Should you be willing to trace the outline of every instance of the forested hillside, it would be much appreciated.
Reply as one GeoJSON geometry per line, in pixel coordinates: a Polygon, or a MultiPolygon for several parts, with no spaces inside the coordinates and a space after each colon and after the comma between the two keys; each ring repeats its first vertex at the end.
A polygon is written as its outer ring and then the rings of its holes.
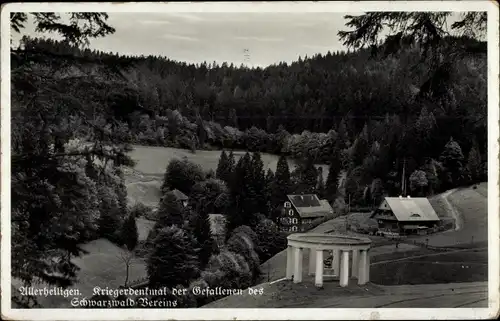
{"type": "MultiPolygon", "coordinates": [[[[296,62],[251,69],[244,66],[210,63],[191,65],[161,57],[130,57],[77,48],[66,43],[25,37],[22,41],[23,51],[33,51],[42,56],[35,68],[44,68],[44,55],[71,55],[87,62],[83,71],[81,66],[67,69],[59,77],[71,79],[71,87],[83,97],[101,102],[101,110],[90,104],[81,106],[82,111],[113,125],[113,130],[122,133],[118,138],[129,143],[199,149],[227,148],[283,154],[299,159],[311,158],[316,162],[331,163],[335,157],[336,166],[348,170],[364,185],[370,185],[377,177],[387,185],[391,185],[390,175],[400,177],[404,159],[408,178],[418,168],[436,177],[442,164],[446,145],[453,158],[455,173],[443,175],[442,182],[430,182],[425,186],[433,191],[484,178],[487,144],[486,54],[478,50],[485,44],[465,37],[448,39],[444,42],[444,53],[456,48],[467,48],[467,54],[453,57],[434,70],[429,61],[422,59],[421,49],[415,44],[394,52],[388,42],[376,48],[299,58],[296,62]],[[101,82],[90,82],[87,77],[74,81],[83,72],[104,79],[104,69],[120,67],[121,76],[101,82]],[[473,173],[462,173],[467,168],[473,173]]],[[[392,192],[400,187],[393,186],[392,192]]]]}

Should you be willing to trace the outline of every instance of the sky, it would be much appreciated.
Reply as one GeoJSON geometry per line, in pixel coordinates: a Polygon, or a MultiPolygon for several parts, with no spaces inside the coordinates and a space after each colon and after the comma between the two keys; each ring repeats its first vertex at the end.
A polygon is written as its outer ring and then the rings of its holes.
{"type": "MultiPolygon", "coordinates": [[[[337,31],[346,30],[344,13],[329,12],[325,13],[261,13],[242,13],[194,12],[185,13],[171,12],[140,12],[136,13],[110,12],[108,23],[117,30],[114,34],[91,41],[90,47],[95,49],[129,55],[162,55],[174,60],[190,63],[215,62],[226,62],[238,65],[244,63],[250,66],[265,66],[283,61],[290,62],[306,55],[311,56],[315,54],[346,49],[338,39],[337,31]],[[245,49],[248,49],[248,63],[245,57],[245,49]]],[[[28,23],[22,35],[38,36],[32,24],[28,23]]],[[[14,40],[20,36],[13,35],[14,40]]]]}

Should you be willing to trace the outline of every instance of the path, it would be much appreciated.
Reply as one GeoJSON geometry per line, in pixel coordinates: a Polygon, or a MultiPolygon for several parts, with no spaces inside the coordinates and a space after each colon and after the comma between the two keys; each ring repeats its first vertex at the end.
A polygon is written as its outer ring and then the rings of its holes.
{"type": "Polygon", "coordinates": [[[455,222],[455,231],[462,229],[463,225],[463,219],[462,217],[451,203],[448,198],[451,194],[457,191],[457,189],[452,189],[440,194],[440,196],[443,201],[445,205],[445,206],[453,218],[455,222]]]}

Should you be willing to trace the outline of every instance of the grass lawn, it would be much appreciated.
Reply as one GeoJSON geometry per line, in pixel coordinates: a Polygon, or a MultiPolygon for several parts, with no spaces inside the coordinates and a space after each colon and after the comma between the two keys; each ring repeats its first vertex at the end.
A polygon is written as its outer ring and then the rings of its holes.
{"type": "Polygon", "coordinates": [[[154,221],[148,220],[144,218],[137,218],[136,221],[139,237],[138,236],[139,241],[143,241],[146,240],[150,230],[152,229],[155,223],[154,221]]]}
{"type": "MultiPolygon", "coordinates": [[[[132,169],[126,169],[126,181],[128,196],[128,203],[131,205],[140,202],[146,205],[155,207],[157,206],[161,195],[160,190],[165,170],[169,162],[174,159],[182,159],[185,157],[191,161],[201,166],[204,171],[212,170],[216,170],[220,157],[221,151],[198,151],[192,154],[189,150],[174,148],[133,145],[134,150],[130,152],[131,158],[136,161],[136,166],[132,169]]],[[[275,171],[279,157],[278,155],[263,153],[261,154],[265,171],[269,168],[275,171]]],[[[324,179],[326,181],[329,165],[316,165],[316,167],[322,167],[324,179]]],[[[245,154],[245,151],[233,151],[236,161],[245,154]]],[[[288,162],[291,171],[296,165],[295,160],[289,159],[288,162]]]]}
{"type": "MultiPolygon", "coordinates": [[[[105,239],[97,239],[81,247],[90,253],[74,259],[73,262],[82,269],[78,273],[78,281],[70,288],[79,290],[82,297],[92,297],[94,287],[116,289],[124,284],[126,276],[126,267],[119,255],[120,251],[119,247],[105,239]]],[[[40,296],[38,299],[43,308],[71,308],[70,301],[72,297],[66,298],[59,296],[52,296],[44,297],[40,296]]],[[[141,259],[135,259],[130,267],[129,276],[129,281],[131,281],[145,277],[147,275],[145,262],[141,259]]],[[[13,279],[12,282],[14,287],[22,286],[19,281],[13,279]]],[[[42,288],[47,287],[44,285],[34,285],[35,288],[42,288]]]]}
{"type": "MultiPolygon", "coordinates": [[[[181,159],[185,157],[191,161],[199,165],[206,171],[211,169],[215,171],[220,157],[221,151],[196,151],[196,153],[183,149],[164,147],[156,147],[137,145],[133,145],[134,150],[129,154],[137,163],[135,169],[144,174],[151,175],[164,174],[167,164],[173,159],[181,159]]],[[[270,168],[275,172],[279,156],[266,153],[261,153],[262,158],[265,170],[270,168]]],[[[245,151],[233,151],[236,162],[245,154],[245,151]]],[[[326,180],[328,173],[328,165],[318,165],[317,167],[322,166],[324,178],[326,180]]],[[[291,169],[295,167],[295,162],[289,158],[288,162],[291,169]]]]}
{"type": "Polygon", "coordinates": [[[425,284],[442,283],[451,283],[470,282],[487,281],[488,276],[487,255],[487,251],[475,251],[451,253],[442,253],[438,255],[423,257],[410,258],[405,260],[372,265],[370,273],[371,282],[381,285],[425,284]]]}
{"type": "Polygon", "coordinates": [[[139,181],[131,183],[126,182],[128,204],[133,205],[137,203],[141,203],[148,206],[154,208],[158,207],[161,196],[161,192],[162,178],[157,178],[159,179],[143,182],[145,181],[139,181]]]}

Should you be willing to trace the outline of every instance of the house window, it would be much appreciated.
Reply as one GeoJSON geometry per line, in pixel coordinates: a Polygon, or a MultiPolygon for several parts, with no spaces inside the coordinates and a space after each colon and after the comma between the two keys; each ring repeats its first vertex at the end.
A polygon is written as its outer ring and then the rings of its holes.
{"type": "Polygon", "coordinates": [[[293,216],[294,214],[293,208],[292,210],[291,208],[288,212],[289,216],[293,216]]]}
{"type": "Polygon", "coordinates": [[[298,223],[298,219],[297,218],[293,218],[292,220],[292,224],[297,224],[298,223]]]}
{"type": "Polygon", "coordinates": [[[289,202],[285,202],[284,207],[287,208],[291,208],[291,203],[289,202]]]}
{"type": "Polygon", "coordinates": [[[291,230],[293,231],[291,232],[296,232],[298,230],[297,226],[292,226],[291,230]]]}

